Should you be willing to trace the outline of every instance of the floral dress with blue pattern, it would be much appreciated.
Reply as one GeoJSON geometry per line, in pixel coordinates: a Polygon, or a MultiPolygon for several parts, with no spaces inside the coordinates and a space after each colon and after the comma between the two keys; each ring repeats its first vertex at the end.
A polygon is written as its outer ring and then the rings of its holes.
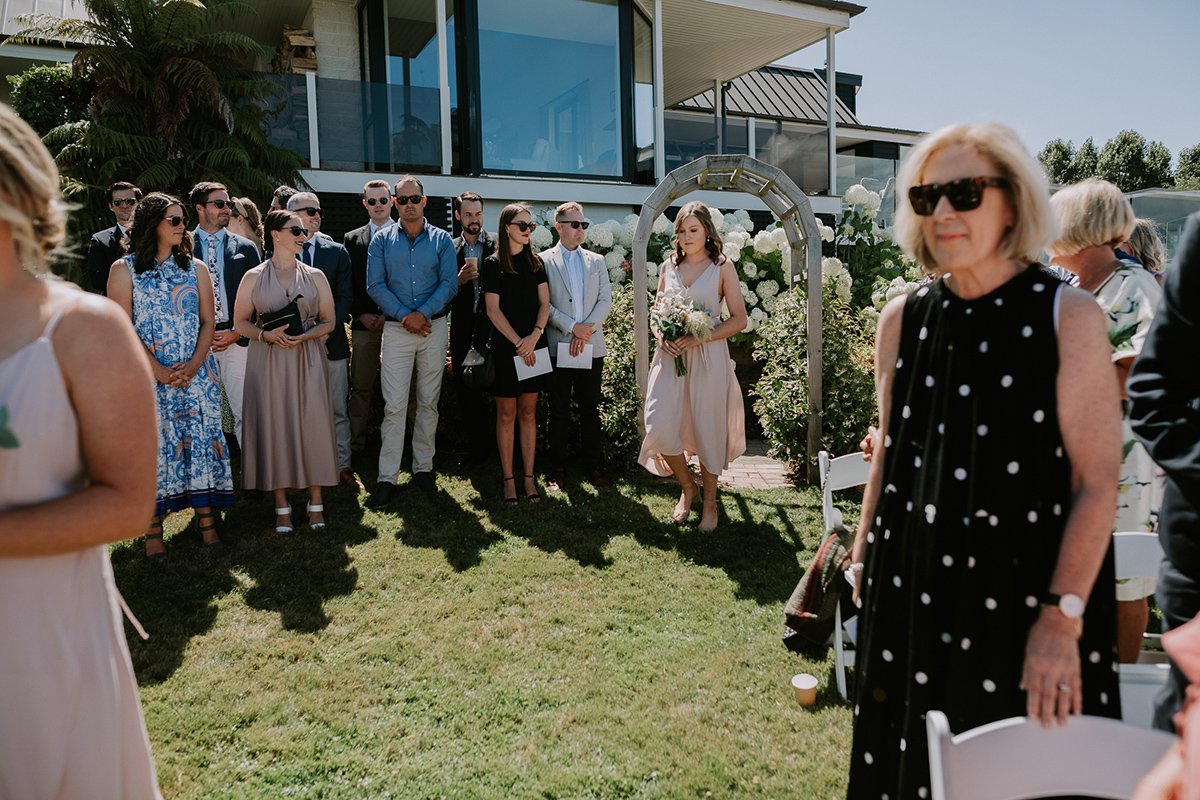
{"type": "MultiPolygon", "coordinates": [[[[210,352],[191,381],[184,387],[168,386],[155,381],[158,430],[156,516],[187,508],[223,508],[232,506],[234,498],[229,457],[221,427],[220,392],[215,361],[210,352]]],[[[169,367],[191,360],[200,328],[197,275],[194,269],[182,270],[173,259],[137,275],[131,254],[125,258],[133,283],[133,321],[137,335],[158,361],[169,367]]]]}

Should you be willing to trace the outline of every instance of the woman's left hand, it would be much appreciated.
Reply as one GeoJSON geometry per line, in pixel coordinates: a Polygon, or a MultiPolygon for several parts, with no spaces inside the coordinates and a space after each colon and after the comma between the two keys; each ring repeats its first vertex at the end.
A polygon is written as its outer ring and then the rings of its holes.
{"type": "Polygon", "coordinates": [[[1068,714],[1082,714],[1082,686],[1078,642],[1083,622],[1066,618],[1057,608],[1043,606],[1040,615],[1031,628],[1028,637],[1020,687],[1027,692],[1027,715],[1049,727],[1054,720],[1065,725],[1068,714]]]}
{"type": "Polygon", "coordinates": [[[675,356],[679,356],[688,350],[699,346],[700,342],[693,336],[689,335],[684,336],[673,340],[664,340],[663,345],[663,349],[670,355],[675,356]]]}
{"type": "Polygon", "coordinates": [[[180,386],[186,386],[193,379],[200,366],[189,361],[177,364],[171,368],[172,376],[171,385],[180,386]]]}

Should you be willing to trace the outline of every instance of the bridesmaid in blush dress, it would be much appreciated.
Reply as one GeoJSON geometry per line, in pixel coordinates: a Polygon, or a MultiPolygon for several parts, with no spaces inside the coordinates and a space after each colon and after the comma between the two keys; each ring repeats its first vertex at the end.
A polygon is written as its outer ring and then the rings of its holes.
{"type": "Polygon", "coordinates": [[[698,455],[703,486],[700,531],[713,531],[718,523],[717,484],[719,474],[746,449],[743,400],[725,339],[742,331],[748,321],[736,271],[732,263],[721,255],[722,243],[707,206],[696,200],[683,206],[675,222],[676,243],[674,256],[666,261],[660,274],[657,297],[679,292],[710,313],[713,325],[711,337],[704,343],[689,335],[673,340],[660,340],[651,365],[644,410],[646,435],[637,461],[658,476],[674,475],[683,489],[672,517],[679,524],[689,519],[693,502],[702,493],[687,465],[689,455],[698,455]],[[676,375],[675,357],[682,357],[687,374],[676,375]],[[720,321],[722,301],[730,316],[720,321]]]}

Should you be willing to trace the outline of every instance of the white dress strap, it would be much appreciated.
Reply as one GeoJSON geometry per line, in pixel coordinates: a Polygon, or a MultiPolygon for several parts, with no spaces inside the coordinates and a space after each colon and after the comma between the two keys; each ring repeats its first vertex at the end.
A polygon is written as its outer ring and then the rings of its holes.
{"type": "Polygon", "coordinates": [[[44,339],[48,340],[65,314],[79,302],[83,299],[82,295],[81,297],[73,299],[65,303],[54,315],[47,324],[38,339],[44,339]]]}

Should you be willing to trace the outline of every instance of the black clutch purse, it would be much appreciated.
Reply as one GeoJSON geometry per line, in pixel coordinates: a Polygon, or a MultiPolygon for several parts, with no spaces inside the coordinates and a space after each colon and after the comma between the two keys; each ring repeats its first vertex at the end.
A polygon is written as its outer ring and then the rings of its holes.
{"type": "Polygon", "coordinates": [[[303,296],[299,295],[283,307],[275,311],[259,314],[259,321],[263,329],[269,331],[281,331],[290,336],[298,336],[304,333],[303,321],[296,301],[303,296]]]}

